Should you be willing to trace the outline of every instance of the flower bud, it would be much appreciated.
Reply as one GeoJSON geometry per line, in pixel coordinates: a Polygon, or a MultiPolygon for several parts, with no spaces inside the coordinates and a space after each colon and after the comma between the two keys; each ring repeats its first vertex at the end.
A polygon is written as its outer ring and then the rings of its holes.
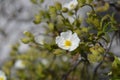
{"type": "Polygon", "coordinates": [[[35,18],[33,22],[36,24],[39,24],[41,21],[41,17],[38,13],[36,16],[35,14],[35,18]]]}
{"type": "Polygon", "coordinates": [[[62,8],[62,12],[66,13],[67,11],[68,13],[68,9],[66,8],[62,8]]]}
{"type": "Polygon", "coordinates": [[[61,10],[62,8],[62,7],[61,3],[57,2],[56,1],[55,6],[57,10],[61,10]]]}
{"type": "Polygon", "coordinates": [[[28,38],[22,38],[21,41],[25,44],[26,44],[30,42],[30,39],[28,38]]]}
{"type": "Polygon", "coordinates": [[[32,33],[28,31],[24,31],[24,35],[28,37],[33,37],[33,34],[32,33]]]}

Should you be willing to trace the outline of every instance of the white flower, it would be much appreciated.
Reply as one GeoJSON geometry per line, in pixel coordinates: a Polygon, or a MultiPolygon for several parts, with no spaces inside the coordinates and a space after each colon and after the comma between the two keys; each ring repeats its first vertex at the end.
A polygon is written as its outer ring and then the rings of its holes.
{"type": "Polygon", "coordinates": [[[61,36],[56,37],[56,44],[61,48],[66,50],[71,51],[75,50],[79,45],[80,40],[76,33],[72,34],[72,31],[68,30],[70,31],[63,32],[59,35],[61,36]]]}
{"type": "Polygon", "coordinates": [[[6,77],[4,72],[0,70],[0,80],[7,80],[7,77],[6,77]]]}
{"type": "Polygon", "coordinates": [[[14,68],[20,69],[24,69],[25,67],[25,65],[23,61],[21,60],[17,60],[14,65],[16,67],[14,68]]]}
{"type": "Polygon", "coordinates": [[[77,0],[73,0],[70,2],[65,4],[63,7],[68,8],[68,10],[73,10],[77,7],[78,3],[78,1],[77,0]]]}

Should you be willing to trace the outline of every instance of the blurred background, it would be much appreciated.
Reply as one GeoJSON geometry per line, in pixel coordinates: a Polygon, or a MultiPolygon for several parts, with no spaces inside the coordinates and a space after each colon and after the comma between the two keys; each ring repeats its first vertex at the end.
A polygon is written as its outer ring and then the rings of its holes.
{"type": "MultiPolygon", "coordinates": [[[[48,6],[53,4],[54,2],[55,1],[59,1],[63,3],[69,1],[69,0],[45,0],[44,4],[40,5],[39,4],[37,5],[30,2],[32,1],[28,0],[0,0],[0,64],[6,59],[8,58],[10,50],[11,50],[11,46],[16,43],[19,42],[20,44],[19,51],[24,51],[28,49],[29,47],[29,46],[20,42],[20,40],[23,36],[23,32],[27,30],[30,31],[31,31],[36,34],[40,33],[44,33],[44,28],[40,27],[36,27],[41,25],[35,25],[33,22],[35,12],[36,13],[41,9],[47,8],[48,6]]],[[[120,56],[120,47],[118,44],[117,46],[115,40],[112,46],[111,51],[115,52],[116,55],[120,56]]],[[[119,0],[104,0],[110,3],[111,4],[117,4],[115,3],[119,0]]],[[[118,11],[113,7],[109,10],[112,10],[118,13],[118,17],[119,15],[120,17],[120,13],[119,11],[117,12],[118,11]]],[[[81,11],[81,14],[84,14],[85,9],[81,11]]],[[[119,17],[118,21],[120,19],[119,17]]]]}
{"type": "MultiPolygon", "coordinates": [[[[30,0],[0,0],[0,64],[6,59],[9,57],[9,53],[11,49],[11,46],[16,43],[19,42],[20,44],[20,49],[18,50],[23,51],[24,51],[28,49],[28,45],[26,44],[21,43],[20,40],[23,36],[23,32],[26,31],[30,31],[34,33],[34,34],[43,33],[44,33],[44,31],[42,27],[36,27],[41,25],[35,25],[33,22],[34,17],[35,13],[36,13],[41,9],[47,8],[48,6],[53,4],[54,2],[55,1],[59,1],[61,0],[45,0],[45,1],[42,5],[40,4],[37,5],[32,3],[30,0]]],[[[63,0],[62,3],[64,3],[65,2],[70,0],[63,0]]]]}
{"type": "MultiPolygon", "coordinates": [[[[29,1],[31,0],[0,0],[0,63],[4,61],[9,55],[10,49],[11,51],[11,46],[17,42],[21,41],[19,40],[22,36],[23,31],[28,30],[29,30],[34,26],[35,26],[32,22],[34,13],[36,13],[34,12],[38,10],[35,10],[35,6],[29,1]]],[[[22,48],[23,46],[25,50],[26,47],[27,49],[27,45],[21,44],[22,48]]]]}

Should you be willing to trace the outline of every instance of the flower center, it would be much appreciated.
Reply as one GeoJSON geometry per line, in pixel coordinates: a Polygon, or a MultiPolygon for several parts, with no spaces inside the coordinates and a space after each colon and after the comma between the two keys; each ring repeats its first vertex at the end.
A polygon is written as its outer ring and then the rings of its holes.
{"type": "Polygon", "coordinates": [[[71,41],[70,40],[66,40],[65,42],[65,46],[68,47],[72,45],[71,41]]]}
{"type": "Polygon", "coordinates": [[[2,77],[0,77],[0,80],[4,80],[4,78],[2,77]]]}

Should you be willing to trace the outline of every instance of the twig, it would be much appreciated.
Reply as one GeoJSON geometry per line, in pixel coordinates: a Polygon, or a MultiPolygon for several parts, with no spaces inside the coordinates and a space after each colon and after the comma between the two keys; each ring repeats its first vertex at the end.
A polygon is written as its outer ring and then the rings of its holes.
{"type": "Polygon", "coordinates": [[[114,38],[116,33],[114,33],[110,42],[110,44],[107,50],[106,51],[105,55],[103,56],[103,60],[95,67],[93,75],[93,80],[95,80],[95,78],[97,71],[104,61],[104,59],[111,48],[114,38]]]}
{"type": "Polygon", "coordinates": [[[66,73],[62,76],[62,80],[67,80],[67,78],[72,71],[76,69],[76,68],[80,63],[81,61],[82,63],[83,59],[80,59],[77,61],[76,62],[72,68],[66,73]]]}

